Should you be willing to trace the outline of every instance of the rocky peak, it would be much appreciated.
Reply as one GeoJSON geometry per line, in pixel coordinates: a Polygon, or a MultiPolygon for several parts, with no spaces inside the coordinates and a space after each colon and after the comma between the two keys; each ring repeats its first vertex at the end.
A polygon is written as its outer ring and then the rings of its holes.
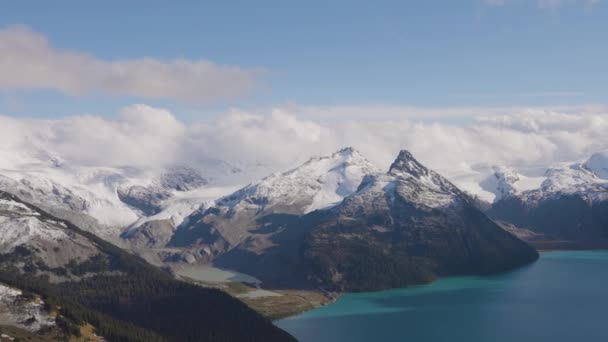
{"type": "Polygon", "coordinates": [[[451,196],[457,194],[462,196],[462,192],[448,180],[434,171],[429,169],[417,161],[409,151],[405,150],[401,150],[398,156],[389,169],[388,175],[406,182],[410,188],[413,183],[417,185],[413,187],[423,187],[426,189],[436,193],[442,193],[451,196]]]}
{"type": "Polygon", "coordinates": [[[517,190],[514,184],[521,180],[516,171],[510,168],[498,166],[494,166],[493,169],[495,178],[497,183],[496,185],[497,197],[496,199],[498,200],[507,196],[515,194],[517,190]]]}
{"type": "Polygon", "coordinates": [[[348,155],[355,153],[358,153],[358,151],[352,147],[350,146],[346,146],[348,147],[345,147],[336,152],[335,153],[335,154],[339,154],[348,155]]]}
{"type": "Polygon", "coordinates": [[[388,173],[394,176],[401,176],[408,175],[418,179],[429,176],[429,170],[424,166],[417,161],[409,151],[405,150],[401,150],[398,156],[391,166],[388,173]]]}

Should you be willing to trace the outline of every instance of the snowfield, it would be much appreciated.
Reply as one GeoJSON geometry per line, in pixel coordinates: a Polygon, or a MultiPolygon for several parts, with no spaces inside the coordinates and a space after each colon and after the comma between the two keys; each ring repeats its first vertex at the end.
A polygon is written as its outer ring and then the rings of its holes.
{"type": "Polygon", "coordinates": [[[300,166],[284,173],[277,173],[263,179],[219,200],[218,204],[229,207],[234,210],[254,207],[258,211],[271,211],[277,213],[285,213],[304,214],[319,209],[327,208],[338,204],[347,196],[355,192],[364,176],[379,172],[379,170],[353,148],[345,148],[328,156],[320,157],[314,157],[300,166]]]}
{"type": "Polygon", "coordinates": [[[40,220],[38,213],[28,208],[24,204],[4,199],[0,199],[0,253],[7,253],[13,251],[15,247],[22,245],[36,238],[48,241],[57,241],[70,238],[58,223],[47,222],[40,220]]]}

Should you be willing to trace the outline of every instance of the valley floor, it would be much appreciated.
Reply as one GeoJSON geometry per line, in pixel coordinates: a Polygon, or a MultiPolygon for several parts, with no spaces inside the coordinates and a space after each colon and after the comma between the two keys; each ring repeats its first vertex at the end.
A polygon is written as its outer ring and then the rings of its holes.
{"type": "MultiPolygon", "coordinates": [[[[237,298],[264,316],[272,320],[279,320],[300,314],[335,302],[342,294],[310,290],[280,290],[262,289],[260,281],[245,274],[206,266],[189,266],[178,270],[177,276],[182,279],[206,287],[218,288],[237,298]]],[[[608,250],[608,241],[580,241],[558,240],[527,241],[539,251],[580,250],[608,250]]]]}
{"type": "Polygon", "coordinates": [[[220,289],[237,298],[268,319],[275,320],[293,316],[335,302],[340,294],[318,291],[290,290],[268,290],[260,288],[259,285],[237,281],[229,281],[223,282],[198,280],[181,276],[182,279],[201,286],[220,289]]]}
{"type": "Polygon", "coordinates": [[[339,294],[330,292],[297,290],[282,290],[264,289],[258,279],[245,274],[203,265],[177,265],[171,268],[178,278],[201,286],[220,289],[237,298],[265,317],[272,320],[280,319],[295,315],[332,303],[338,298],[339,294]]]}

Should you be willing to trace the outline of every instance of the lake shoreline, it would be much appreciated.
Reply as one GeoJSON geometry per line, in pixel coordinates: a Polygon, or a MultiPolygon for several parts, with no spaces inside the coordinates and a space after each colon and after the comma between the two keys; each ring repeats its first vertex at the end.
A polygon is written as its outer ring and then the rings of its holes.
{"type": "MultiPolygon", "coordinates": [[[[563,240],[546,240],[548,241],[534,241],[536,242],[526,241],[531,245],[540,253],[546,253],[564,251],[604,251],[608,250],[608,242],[583,242],[563,240]],[[547,247],[552,244],[560,247],[547,247]],[[535,243],[540,242],[540,244],[535,243]]],[[[306,312],[330,305],[334,304],[344,295],[349,293],[347,292],[336,292],[330,297],[328,297],[328,301],[304,311],[293,311],[293,313],[275,318],[272,318],[273,322],[300,315],[306,312]]],[[[464,275],[451,276],[439,277],[428,283],[414,285],[398,288],[389,288],[375,291],[353,292],[351,293],[374,293],[388,291],[405,288],[411,288],[431,285],[443,279],[447,279],[455,277],[461,277],[464,275]]],[[[491,275],[506,274],[528,266],[537,262],[537,260],[529,264],[514,269],[496,273],[491,275]]],[[[313,292],[321,294],[325,294],[324,291],[316,290],[305,291],[308,292],[313,292]]],[[[297,291],[295,290],[286,290],[289,291],[297,291]]],[[[468,275],[472,277],[476,275],[468,275]]],[[[268,290],[272,292],[276,290],[268,290]]]]}
{"type": "Polygon", "coordinates": [[[294,317],[273,322],[303,342],[391,340],[438,341],[453,340],[477,342],[487,341],[504,342],[516,340],[546,342],[563,342],[575,340],[600,341],[608,341],[608,331],[603,329],[605,308],[608,304],[603,285],[608,281],[608,274],[602,271],[608,266],[608,253],[605,249],[595,250],[570,250],[542,252],[539,261],[511,272],[488,276],[444,277],[431,284],[383,291],[359,293],[345,293],[337,303],[294,317]],[[555,325],[555,317],[561,317],[569,324],[555,325]],[[436,322],[441,322],[441,329],[437,329],[436,322]]]}

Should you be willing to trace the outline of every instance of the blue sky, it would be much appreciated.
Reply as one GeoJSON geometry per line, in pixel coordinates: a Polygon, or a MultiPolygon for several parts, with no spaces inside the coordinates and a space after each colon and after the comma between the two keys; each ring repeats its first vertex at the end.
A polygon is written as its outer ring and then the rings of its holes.
{"type": "MultiPolygon", "coordinates": [[[[166,62],[178,58],[237,67],[245,72],[238,82],[247,82],[252,73],[256,79],[242,91],[216,98],[212,96],[201,101],[170,96],[148,96],[149,91],[110,91],[103,86],[76,93],[46,83],[38,85],[36,77],[24,86],[8,82],[0,87],[0,113],[18,116],[56,117],[84,113],[115,115],[120,108],[135,102],[167,107],[184,118],[222,111],[229,107],[258,108],[288,105],[331,106],[383,105],[422,107],[545,106],[591,104],[605,104],[608,84],[608,5],[605,1],[563,0],[373,1],[182,1],[172,4],[166,1],[24,1],[2,2],[0,6],[0,30],[23,24],[33,35],[47,38],[51,50],[59,56],[66,49],[103,62],[140,60],[144,57],[166,62]]],[[[233,81],[222,82],[229,89],[233,81]]],[[[189,80],[196,86],[202,80],[189,80]]]]}

